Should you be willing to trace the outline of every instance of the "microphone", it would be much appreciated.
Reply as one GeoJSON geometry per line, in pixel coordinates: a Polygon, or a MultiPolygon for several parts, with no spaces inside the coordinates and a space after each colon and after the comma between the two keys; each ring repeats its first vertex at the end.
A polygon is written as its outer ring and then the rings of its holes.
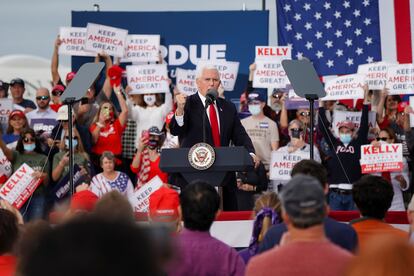
{"type": "Polygon", "coordinates": [[[214,103],[214,101],[216,101],[218,97],[218,93],[217,90],[213,89],[209,89],[207,92],[206,97],[206,101],[205,99],[206,106],[207,106],[214,103]]]}

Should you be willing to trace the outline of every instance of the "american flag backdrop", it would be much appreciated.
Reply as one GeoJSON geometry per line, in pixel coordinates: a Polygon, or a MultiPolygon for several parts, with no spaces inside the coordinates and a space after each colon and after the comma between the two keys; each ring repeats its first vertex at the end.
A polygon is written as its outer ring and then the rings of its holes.
{"type": "Polygon", "coordinates": [[[376,61],[383,61],[405,63],[411,63],[413,54],[411,31],[414,25],[410,20],[410,14],[414,12],[414,0],[276,0],[277,14],[278,45],[292,45],[292,58],[296,59],[303,57],[310,58],[320,76],[356,73],[358,65],[376,61]]]}

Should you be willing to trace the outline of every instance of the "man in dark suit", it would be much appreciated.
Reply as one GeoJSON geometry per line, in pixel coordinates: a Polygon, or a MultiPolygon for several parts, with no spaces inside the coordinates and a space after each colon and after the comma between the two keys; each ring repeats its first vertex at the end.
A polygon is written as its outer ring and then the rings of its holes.
{"type": "MultiPolygon", "coordinates": [[[[170,128],[171,134],[179,136],[180,147],[191,147],[195,144],[203,141],[203,113],[206,112],[206,122],[205,126],[206,142],[214,147],[229,146],[231,141],[236,146],[244,146],[251,155],[255,164],[259,164],[259,160],[254,153],[254,148],[250,139],[239,119],[235,106],[231,103],[221,98],[219,98],[205,110],[205,101],[208,90],[212,89],[217,90],[220,84],[220,79],[218,70],[213,65],[207,65],[202,68],[198,68],[196,79],[196,83],[198,88],[198,93],[190,96],[183,94],[176,95],[177,107],[175,114],[170,123],[170,128]]],[[[226,187],[231,190],[235,187],[235,183],[226,183],[226,187]]],[[[224,189],[223,193],[226,193],[226,189],[224,189]]]]}

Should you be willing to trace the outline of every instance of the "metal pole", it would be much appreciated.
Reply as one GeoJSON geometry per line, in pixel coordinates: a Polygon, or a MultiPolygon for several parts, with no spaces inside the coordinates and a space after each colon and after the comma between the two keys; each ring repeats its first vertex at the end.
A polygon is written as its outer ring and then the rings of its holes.
{"type": "Polygon", "coordinates": [[[266,0],[262,0],[262,10],[265,11],[266,9],[266,0]]]}
{"type": "Polygon", "coordinates": [[[68,121],[69,133],[68,131],[69,137],[69,179],[71,195],[75,194],[74,193],[74,184],[73,182],[74,172],[73,145],[72,141],[73,139],[73,129],[72,110],[72,106],[73,102],[70,102],[67,104],[68,108],[68,121]]]}
{"type": "Polygon", "coordinates": [[[310,159],[313,160],[314,160],[314,148],[313,144],[314,144],[313,138],[314,130],[314,99],[309,99],[310,107],[310,143],[310,159]]]}

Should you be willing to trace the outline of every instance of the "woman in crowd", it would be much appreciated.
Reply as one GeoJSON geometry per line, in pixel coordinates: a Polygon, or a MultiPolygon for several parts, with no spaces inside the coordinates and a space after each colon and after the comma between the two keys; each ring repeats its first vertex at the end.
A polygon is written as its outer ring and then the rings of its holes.
{"type": "Polygon", "coordinates": [[[140,138],[144,130],[148,130],[150,127],[155,126],[159,129],[162,129],[167,115],[172,109],[172,94],[168,91],[165,95],[165,102],[163,103],[161,93],[151,93],[135,95],[130,95],[133,99],[128,101],[129,118],[135,121],[137,125],[136,134],[136,145],[139,144],[140,138]]]}
{"type": "Polygon", "coordinates": [[[128,109],[126,103],[119,86],[114,86],[114,90],[121,107],[121,113],[118,115],[112,102],[106,101],[101,103],[98,112],[90,129],[92,136],[93,145],[92,150],[92,157],[95,167],[98,167],[99,156],[106,151],[111,151],[116,157],[115,161],[117,166],[120,166],[122,162],[120,157],[122,152],[122,135],[127,123],[128,109]]]}
{"type": "Polygon", "coordinates": [[[115,157],[113,153],[109,151],[104,151],[100,158],[100,164],[103,170],[103,172],[96,175],[92,178],[91,183],[89,189],[95,194],[100,197],[112,190],[118,190],[122,194],[128,197],[132,195],[134,190],[132,183],[128,176],[125,173],[115,170],[115,157]]]}
{"type": "Polygon", "coordinates": [[[395,123],[397,119],[398,107],[401,102],[401,97],[398,95],[388,95],[388,90],[384,88],[381,92],[380,100],[377,107],[377,122],[381,130],[382,129],[391,125],[389,124],[395,123]]]}
{"type": "MultiPolygon", "coordinates": [[[[409,171],[408,164],[405,158],[403,156],[403,170],[399,172],[386,172],[376,174],[380,175],[391,183],[394,191],[394,196],[389,211],[405,211],[404,201],[402,191],[406,191],[409,187],[409,171]]],[[[380,131],[378,137],[371,144],[378,147],[382,144],[393,144],[397,142],[397,140],[394,131],[390,128],[385,128],[380,131]]]]}
{"type": "Polygon", "coordinates": [[[249,245],[249,247],[239,252],[240,255],[247,264],[249,259],[257,254],[258,252],[260,242],[262,241],[266,233],[271,226],[276,224],[282,222],[281,215],[281,204],[277,194],[271,192],[267,192],[263,194],[256,200],[254,208],[254,222],[252,236],[249,245]]]}
{"type": "Polygon", "coordinates": [[[132,163],[131,168],[132,172],[137,173],[137,188],[139,188],[143,185],[149,181],[155,176],[159,176],[163,183],[167,183],[168,175],[160,170],[159,166],[160,158],[160,147],[163,145],[164,135],[156,126],[152,126],[154,127],[149,128],[147,132],[144,132],[142,136],[138,145],[137,151],[132,163]]]}
{"type": "Polygon", "coordinates": [[[48,183],[48,174],[47,157],[42,153],[39,140],[37,138],[33,129],[27,129],[22,132],[17,144],[15,151],[8,148],[2,139],[0,141],[0,148],[11,163],[12,163],[13,173],[25,163],[34,170],[32,177],[33,177],[41,182],[31,197],[20,209],[24,217],[25,221],[42,218],[44,214],[45,202],[45,197],[46,191],[45,187],[48,183]]]}
{"type": "Polygon", "coordinates": [[[27,119],[24,112],[19,110],[14,110],[10,113],[9,117],[8,126],[5,134],[2,135],[2,140],[6,143],[7,147],[13,150],[16,148],[17,142],[21,136],[21,132],[28,127],[28,124],[27,119]]]}
{"type": "MultiPolygon", "coordinates": [[[[68,130],[64,130],[65,138],[61,140],[60,148],[63,149],[58,153],[54,155],[53,161],[52,180],[58,183],[69,171],[69,143],[68,130]]],[[[74,154],[73,156],[74,164],[76,164],[80,167],[82,175],[86,175],[89,174],[88,169],[89,155],[85,152],[82,141],[78,132],[75,127],[73,130],[73,136],[72,143],[74,150],[74,154]]]]}

